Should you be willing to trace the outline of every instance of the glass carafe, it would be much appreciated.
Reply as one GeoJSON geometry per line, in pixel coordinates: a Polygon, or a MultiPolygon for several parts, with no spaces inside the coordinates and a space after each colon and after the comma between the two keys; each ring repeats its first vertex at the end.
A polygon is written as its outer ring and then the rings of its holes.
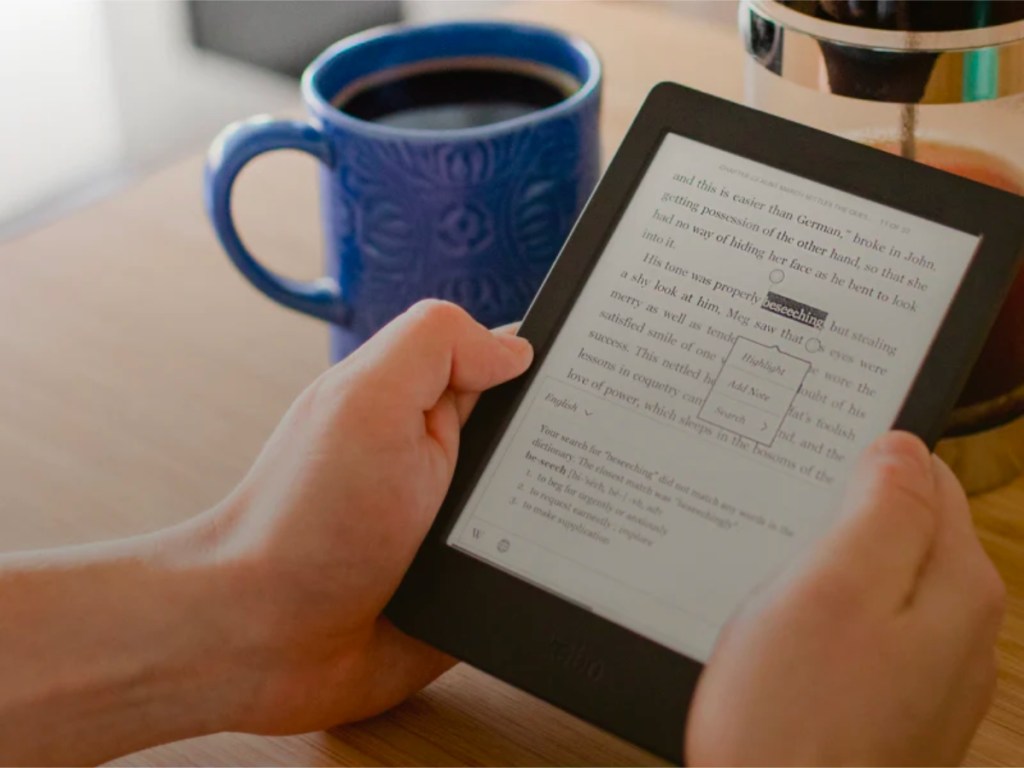
{"type": "MultiPolygon", "coordinates": [[[[870,0],[741,0],[740,27],[747,53],[746,100],[751,106],[935,166],[1024,196],[1024,2],[1013,0],[986,1],[870,0]]],[[[1003,485],[1024,469],[1024,272],[1016,280],[948,425],[938,452],[951,464],[969,492],[975,493],[1003,485]]]]}

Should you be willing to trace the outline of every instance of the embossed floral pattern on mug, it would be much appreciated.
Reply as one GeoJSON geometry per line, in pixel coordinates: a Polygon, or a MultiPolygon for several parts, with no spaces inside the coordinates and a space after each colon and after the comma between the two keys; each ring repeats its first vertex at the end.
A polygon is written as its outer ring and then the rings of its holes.
{"type": "MultiPolygon", "coordinates": [[[[362,254],[360,303],[410,304],[424,297],[442,296],[470,308],[480,321],[493,326],[518,320],[540,285],[597,178],[596,119],[586,110],[545,124],[542,129],[517,131],[488,141],[465,141],[451,144],[423,143],[401,140],[352,141],[345,150],[349,173],[334,192],[356,207],[354,249],[362,254]]],[[[358,310],[353,319],[357,326],[375,323],[378,319],[358,310]]]]}

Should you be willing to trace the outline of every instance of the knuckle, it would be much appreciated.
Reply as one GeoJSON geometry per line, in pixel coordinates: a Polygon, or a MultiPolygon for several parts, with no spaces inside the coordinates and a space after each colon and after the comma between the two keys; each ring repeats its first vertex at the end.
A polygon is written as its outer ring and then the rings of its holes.
{"type": "Polygon", "coordinates": [[[972,694],[976,704],[983,710],[987,710],[994,698],[998,687],[999,677],[999,666],[998,651],[993,647],[983,647],[975,654],[972,660],[971,678],[973,683],[968,690],[968,694],[972,694]]]}
{"type": "Polygon", "coordinates": [[[884,457],[905,465],[912,465],[921,470],[927,467],[930,462],[930,455],[922,440],[909,432],[899,431],[892,431],[873,442],[867,452],[877,457],[884,457]]]}
{"type": "Polygon", "coordinates": [[[416,303],[409,311],[415,320],[417,325],[431,331],[442,330],[456,327],[464,323],[469,316],[464,309],[453,303],[438,299],[425,299],[416,303]]]}
{"type": "MultiPolygon", "coordinates": [[[[887,453],[876,460],[876,471],[879,478],[886,486],[896,489],[905,489],[920,492],[931,491],[933,484],[930,477],[919,463],[913,460],[909,460],[904,453],[887,453]]],[[[935,495],[929,492],[929,496],[935,495]]]]}
{"type": "Polygon", "coordinates": [[[806,580],[796,594],[802,610],[808,610],[819,616],[827,617],[832,621],[859,614],[865,600],[864,588],[850,572],[844,569],[833,568],[815,578],[806,580]]]}
{"type": "Polygon", "coordinates": [[[984,685],[982,695],[983,706],[987,709],[992,703],[995,698],[999,683],[999,669],[997,653],[993,652],[987,656],[985,672],[984,685]]]}
{"type": "Polygon", "coordinates": [[[986,618],[996,625],[1001,624],[1005,610],[1007,591],[1005,584],[998,571],[987,556],[983,556],[983,565],[978,569],[977,586],[977,601],[986,618]]]}
{"type": "Polygon", "coordinates": [[[998,649],[994,648],[986,655],[986,671],[990,685],[989,692],[989,700],[994,696],[998,683],[1000,667],[999,654],[998,649]]]}
{"type": "Polygon", "coordinates": [[[347,382],[343,372],[336,369],[332,369],[316,378],[300,396],[296,403],[297,407],[307,413],[320,415],[333,415],[339,410],[345,399],[344,395],[347,389],[347,382]]]}
{"type": "Polygon", "coordinates": [[[899,515],[905,524],[913,528],[921,539],[930,540],[936,535],[938,528],[938,507],[939,501],[936,497],[933,486],[923,475],[909,471],[906,463],[897,457],[886,457],[876,465],[876,481],[882,496],[889,499],[888,503],[876,505],[878,513],[886,516],[899,515]]]}
{"type": "Polygon", "coordinates": [[[889,435],[890,442],[901,446],[901,448],[914,455],[918,460],[926,462],[930,460],[931,453],[921,438],[911,432],[903,430],[893,430],[889,435]]]}
{"type": "Polygon", "coordinates": [[[773,582],[772,587],[763,594],[764,602],[761,607],[775,614],[788,616],[787,621],[803,623],[809,620],[824,620],[828,622],[840,622],[856,615],[865,598],[864,578],[850,567],[849,563],[831,559],[811,558],[805,560],[773,582]]]}

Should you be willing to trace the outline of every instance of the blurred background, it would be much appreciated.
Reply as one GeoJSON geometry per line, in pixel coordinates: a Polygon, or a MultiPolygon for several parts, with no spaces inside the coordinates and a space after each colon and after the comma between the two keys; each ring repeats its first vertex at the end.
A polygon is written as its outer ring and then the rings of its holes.
{"type": "MultiPolygon", "coordinates": [[[[119,189],[141,175],[186,154],[202,151],[225,123],[253,114],[300,111],[297,79],[308,62],[331,42],[366,28],[402,20],[416,21],[489,15],[505,0],[3,0],[0,4],[0,232],[2,241],[119,189]]],[[[605,0],[648,6],[658,12],[691,15],[725,25],[735,25],[736,0],[605,0]]]]}

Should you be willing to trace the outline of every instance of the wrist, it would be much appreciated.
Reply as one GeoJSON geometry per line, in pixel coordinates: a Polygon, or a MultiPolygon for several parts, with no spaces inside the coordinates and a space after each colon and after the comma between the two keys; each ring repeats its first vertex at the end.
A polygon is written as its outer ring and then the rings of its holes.
{"type": "Polygon", "coordinates": [[[245,499],[234,495],[215,508],[179,526],[156,534],[152,543],[153,559],[164,572],[173,573],[193,635],[180,657],[196,682],[185,690],[204,697],[196,706],[202,723],[192,722],[191,728],[202,727],[190,735],[220,731],[275,733],[293,730],[282,724],[282,700],[290,700],[297,680],[321,659],[307,648],[304,623],[299,618],[293,595],[280,595],[282,573],[273,571],[266,548],[260,544],[264,534],[246,523],[249,517],[245,499]]]}
{"type": "Polygon", "coordinates": [[[231,570],[218,563],[212,549],[202,546],[202,527],[185,527],[115,543],[7,556],[0,560],[0,613],[10,631],[0,633],[3,652],[0,664],[0,762],[93,764],[164,742],[232,728],[239,717],[246,679],[231,651],[231,570]]]}
{"type": "Polygon", "coordinates": [[[261,685],[261,679],[267,659],[267,643],[258,621],[259,595],[247,573],[253,570],[243,559],[233,556],[223,518],[215,511],[153,535],[145,544],[145,559],[167,608],[159,626],[172,637],[160,651],[161,660],[157,662],[160,682],[156,687],[168,695],[162,706],[179,715],[176,739],[216,732],[246,730],[248,712],[261,685]]]}
{"type": "Polygon", "coordinates": [[[203,595],[212,618],[204,624],[217,649],[210,655],[225,690],[212,715],[222,730],[272,734],[304,732],[358,719],[380,710],[367,701],[366,693],[386,671],[370,661],[380,627],[377,622],[339,621],[339,616],[352,616],[330,590],[331,574],[297,550],[279,547],[281,535],[260,524],[243,495],[235,494],[214,510],[169,533],[167,551],[172,563],[188,562],[188,569],[205,574],[211,586],[203,595]]]}

